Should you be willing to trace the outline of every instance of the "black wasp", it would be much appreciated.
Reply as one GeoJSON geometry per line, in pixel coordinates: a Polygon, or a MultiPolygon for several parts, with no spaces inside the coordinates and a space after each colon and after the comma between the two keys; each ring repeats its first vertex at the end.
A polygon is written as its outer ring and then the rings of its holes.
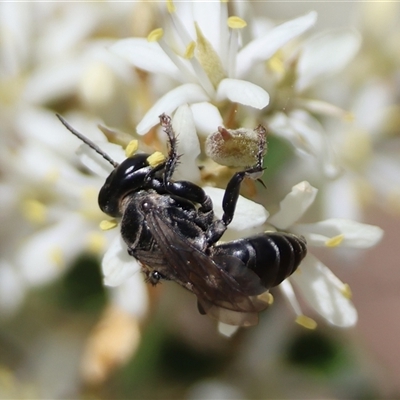
{"type": "Polygon", "coordinates": [[[164,162],[152,166],[149,161],[150,154],[135,154],[118,164],[94,144],[70,126],[62,117],[57,116],[67,128],[112,164],[114,168],[99,193],[98,202],[102,211],[112,217],[121,218],[121,235],[127,246],[127,252],[141,263],[143,272],[151,284],[155,285],[161,280],[173,280],[198,296],[198,310],[228,324],[243,326],[255,325],[258,321],[258,312],[266,308],[268,303],[262,294],[280,283],[295,271],[307,252],[305,238],[287,233],[268,232],[225,243],[218,243],[233,218],[241,184],[245,177],[257,178],[263,170],[262,161],[265,143],[265,130],[261,127],[259,148],[256,166],[234,174],[227,186],[223,200],[223,215],[221,219],[215,218],[212,202],[200,186],[188,181],[174,181],[172,177],[179,158],[177,151],[177,139],[172,128],[170,117],[164,114],[160,116],[160,122],[168,138],[169,152],[164,162]]]}

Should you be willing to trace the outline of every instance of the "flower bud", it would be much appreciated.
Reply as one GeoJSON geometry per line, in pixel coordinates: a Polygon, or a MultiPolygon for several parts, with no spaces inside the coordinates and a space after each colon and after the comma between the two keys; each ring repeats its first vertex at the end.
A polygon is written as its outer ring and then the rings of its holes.
{"type": "Polygon", "coordinates": [[[232,167],[236,167],[243,168],[252,166],[256,164],[259,151],[263,148],[263,154],[267,153],[265,142],[266,131],[264,127],[260,125],[256,129],[241,128],[233,130],[219,126],[217,131],[208,136],[206,141],[205,148],[206,153],[212,160],[221,165],[232,167]]]}

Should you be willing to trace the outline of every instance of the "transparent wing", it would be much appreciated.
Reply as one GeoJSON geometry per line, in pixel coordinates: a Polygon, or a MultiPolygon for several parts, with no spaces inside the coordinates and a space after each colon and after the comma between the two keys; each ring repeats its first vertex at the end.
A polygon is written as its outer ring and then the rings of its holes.
{"type": "Polygon", "coordinates": [[[257,324],[258,318],[258,312],[266,308],[268,304],[256,296],[265,292],[266,288],[262,285],[258,276],[244,265],[242,261],[234,257],[225,255],[212,258],[192,245],[179,231],[168,223],[166,218],[162,218],[161,214],[151,210],[146,216],[148,226],[154,238],[168,263],[167,270],[167,276],[193,292],[197,297],[200,311],[228,324],[244,326],[257,324]]]}

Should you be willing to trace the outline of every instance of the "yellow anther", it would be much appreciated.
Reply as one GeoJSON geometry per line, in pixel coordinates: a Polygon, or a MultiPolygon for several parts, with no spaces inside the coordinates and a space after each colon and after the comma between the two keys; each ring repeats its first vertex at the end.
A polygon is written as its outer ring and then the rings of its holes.
{"type": "Polygon", "coordinates": [[[352,112],[348,111],[344,113],[344,120],[348,122],[354,122],[355,118],[354,114],[352,112]]]}
{"type": "Polygon", "coordinates": [[[100,222],[100,229],[104,231],[113,229],[114,228],[117,226],[118,226],[118,222],[114,219],[110,220],[104,220],[100,222]]]}
{"type": "Polygon", "coordinates": [[[37,200],[31,199],[27,200],[25,200],[22,205],[22,211],[26,219],[28,219],[30,222],[35,223],[41,224],[45,222],[46,221],[47,213],[47,209],[45,205],[37,200]]]}
{"type": "Polygon", "coordinates": [[[167,9],[169,13],[174,13],[176,10],[175,6],[172,0],[167,0],[167,9]]]}
{"type": "Polygon", "coordinates": [[[50,250],[49,257],[50,255],[50,260],[54,263],[56,267],[60,269],[63,267],[64,263],[64,256],[60,247],[55,247],[54,248],[50,250]]]}
{"type": "Polygon", "coordinates": [[[275,72],[279,74],[283,74],[285,71],[284,63],[280,54],[275,54],[268,62],[268,67],[274,72],[275,72]]]}
{"type": "Polygon", "coordinates": [[[147,163],[148,161],[149,165],[153,167],[153,168],[159,165],[165,161],[165,157],[161,152],[157,151],[156,151],[147,158],[147,163]]]}
{"type": "Polygon", "coordinates": [[[164,32],[162,28],[157,28],[150,32],[148,36],[147,35],[147,40],[150,42],[155,42],[159,40],[163,37],[164,33],[164,32]]]}
{"type": "Polygon", "coordinates": [[[325,246],[328,247],[335,247],[339,246],[342,242],[344,238],[344,234],[339,234],[341,235],[338,235],[326,240],[325,242],[325,246]]]}
{"type": "Polygon", "coordinates": [[[125,153],[126,157],[130,157],[135,154],[138,149],[139,145],[139,144],[138,140],[133,140],[131,141],[130,141],[128,145],[127,145],[125,149],[125,153]]]}
{"type": "Polygon", "coordinates": [[[237,16],[232,16],[228,18],[227,23],[229,28],[234,29],[241,29],[247,26],[247,25],[246,21],[241,18],[237,16]]]}
{"type": "Polygon", "coordinates": [[[46,181],[47,182],[51,184],[55,184],[59,178],[60,176],[60,172],[59,170],[54,168],[47,173],[46,174],[44,178],[46,181]]]}
{"type": "Polygon", "coordinates": [[[265,292],[260,295],[257,296],[258,299],[268,304],[268,305],[272,305],[274,301],[274,299],[271,293],[267,292],[265,292]]]}
{"type": "Polygon", "coordinates": [[[350,286],[347,284],[343,284],[343,287],[341,288],[341,292],[345,298],[350,299],[352,298],[352,292],[350,286]]]}
{"type": "Polygon", "coordinates": [[[300,315],[296,318],[295,322],[300,325],[307,329],[314,330],[317,326],[317,322],[312,319],[304,315],[300,315]]]}
{"type": "Polygon", "coordinates": [[[193,58],[196,45],[197,44],[193,41],[191,41],[186,48],[184,55],[184,56],[186,59],[190,59],[193,58]]]}
{"type": "Polygon", "coordinates": [[[106,240],[104,235],[98,232],[91,232],[88,237],[87,240],[87,247],[89,251],[93,253],[98,254],[102,253],[104,249],[106,244],[106,240]]]}

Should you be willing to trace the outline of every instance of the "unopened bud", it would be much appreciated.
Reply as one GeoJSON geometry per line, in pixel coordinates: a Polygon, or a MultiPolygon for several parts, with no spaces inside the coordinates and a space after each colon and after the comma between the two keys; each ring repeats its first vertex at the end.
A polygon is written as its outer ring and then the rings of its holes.
{"type": "Polygon", "coordinates": [[[265,128],[260,125],[256,129],[240,128],[235,130],[218,127],[217,131],[208,136],[205,147],[206,154],[214,161],[219,164],[225,166],[243,168],[252,166],[257,164],[257,159],[260,149],[264,155],[267,149],[265,136],[266,136],[265,128]]]}

